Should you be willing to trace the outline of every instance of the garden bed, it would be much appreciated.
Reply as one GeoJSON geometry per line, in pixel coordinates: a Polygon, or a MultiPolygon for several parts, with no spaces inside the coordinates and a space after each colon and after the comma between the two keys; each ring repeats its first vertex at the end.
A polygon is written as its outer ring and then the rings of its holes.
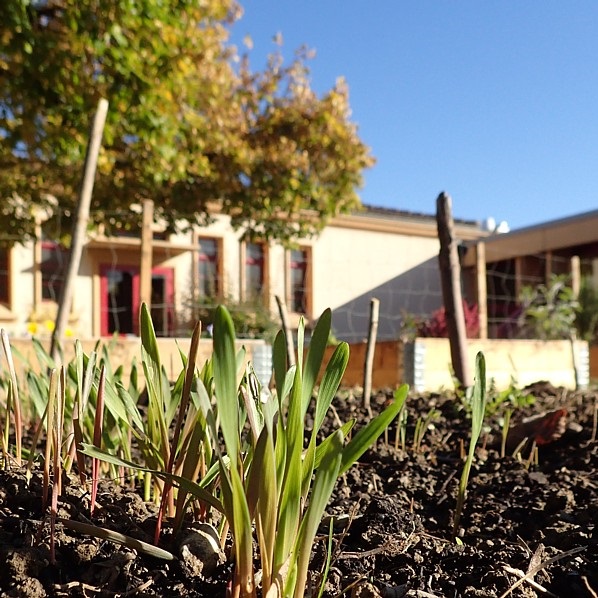
{"type": "MultiPolygon", "coordinates": [[[[539,447],[536,459],[524,448],[515,456],[500,456],[500,428],[497,416],[488,421],[472,470],[464,511],[456,540],[451,538],[456,492],[462,468],[462,443],[467,451],[470,422],[460,400],[450,395],[409,396],[405,447],[396,447],[394,427],[339,480],[326,513],[336,516],[332,560],[324,596],[397,597],[403,596],[438,597],[500,596],[512,589],[511,596],[595,596],[598,591],[598,444],[593,439],[597,396],[591,392],[575,393],[538,384],[532,390],[536,402],[513,413],[514,424],[525,415],[562,408],[567,409],[568,427],[560,438],[539,447]],[[418,442],[414,438],[416,422],[428,416],[431,408],[437,411],[418,442]],[[525,572],[536,571],[530,578],[514,587],[525,572]]],[[[184,557],[181,538],[163,534],[162,546],[177,556],[174,561],[164,561],[134,550],[57,526],[55,565],[50,564],[48,523],[41,510],[41,479],[37,473],[28,485],[22,471],[13,467],[0,472],[0,589],[3,596],[225,596],[232,564],[223,561],[208,575],[184,557]]],[[[138,494],[106,480],[100,485],[95,523],[151,543],[157,508],[142,501],[138,494]]],[[[59,516],[85,522],[89,517],[89,496],[74,477],[69,477],[59,503],[59,516]]],[[[359,426],[368,417],[359,400],[346,390],[334,400],[334,417],[323,424],[335,429],[340,421],[356,416],[359,426]]],[[[323,526],[313,549],[314,581],[325,559],[328,528],[323,526]]],[[[379,393],[371,406],[377,412],[392,395],[379,393]]]]}

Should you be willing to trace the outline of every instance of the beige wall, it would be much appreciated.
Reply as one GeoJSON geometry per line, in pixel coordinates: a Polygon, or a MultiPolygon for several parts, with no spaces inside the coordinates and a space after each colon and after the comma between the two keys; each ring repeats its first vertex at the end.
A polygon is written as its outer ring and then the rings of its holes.
{"type": "MultiPolygon", "coordinates": [[[[429,314],[441,304],[437,264],[438,244],[433,220],[424,218],[414,221],[395,217],[365,217],[361,215],[335,218],[319,237],[300,241],[302,246],[311,246],[312,313],[307,316],[315,319],[329,306],[334,312],[333,330],[340,339],[359,343],[367,334],[369,303],[372,297],[380,298],[380,315],[379,336],[381,340],[398,339],[402,311],[419,314],[429,314]]],[[[242,264],[241,231],[232,230],[228,216],[215,215],[213,223],[192,233],[173,236],[168,243],[155,242],[153,254],[153,265],[174,268],[176,311],[184,317],[184,307],[189,301],[196,279],[196,244],[198,235],[221,238],[222,258],[222,285],[224,297],[238,300],[241,296],[242,264]]],[[[98,237],[85,246],[75,288],[70,326],[73,335],[85,338],[97,338],[100,333],[100,269],[102,264],[139,265],[140,259],[140,243],[138,239],[109,239],[98,237]]],[[[16,246],[13,252],[13,305],[11,314],[0,313],[0,325],[8,329],[16,338],[28,336],[27,323],[33,308],[33,245],[16,246]]],[[[271,242],[268,252],[268,272],[269,308],[276,314],[275,294],[285,297],[288,284],[288,252],[279,244],[271,242]]],[[[51,320],[53,311],[46,303],[41,305],[51,320]]]]}
{"type": "Polygon", "coordinates": [[[10,252],[11,275],[10,280],[10,294],[12,301],[10,308],[0,308],[0,327],[4,328],[12,335],[23,336],[27,334],[27,321],[34,308],[34,274],[32,266],[33,262],[33,245],[29,243],[21,245],[15,245],[10,252]]]}
{"type": "Polygon", "coordinates": [[[327,307],[338,307],[371,290],[382,285],[405,271],[416,268],[419,264],[438,255],[439,245],[437,238],[418,237],[356,230],[331,226],[323,231],[320,238],[314,243],[314,287],[317,291],[314,303],[314,311],[319,314],[327,307]]]}

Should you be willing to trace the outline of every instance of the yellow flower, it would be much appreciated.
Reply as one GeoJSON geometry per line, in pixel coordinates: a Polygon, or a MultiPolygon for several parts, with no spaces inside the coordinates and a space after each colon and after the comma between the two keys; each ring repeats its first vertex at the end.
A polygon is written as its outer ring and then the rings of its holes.
{"type": "Polygon", "coordinates": [[[67,327],[65,330],[65,337],[72,337],[73,335],[73,330],[71,328],[67,327]]]}
{"type": "Polygon", "coordinates": [[[27,326],[27,329],[29,333],[33,335],[37,333],[38,326],[36,322],[29,322],[27,326]]]}
{"type": "Polygon", "coordinates": [[[55,323],[53,320],[47,319],[44,323],[45,326],[48,331],[53,332],[55,328],[55,323]]]}

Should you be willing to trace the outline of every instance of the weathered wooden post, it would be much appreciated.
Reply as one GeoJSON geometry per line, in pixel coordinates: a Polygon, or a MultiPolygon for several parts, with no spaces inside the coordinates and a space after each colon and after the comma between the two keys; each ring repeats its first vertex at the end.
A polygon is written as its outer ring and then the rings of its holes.
{"type": "Polygon", "coordinates": [[[67,268],[63,286],[60,294],[55,325],[51,340],[50,353],[53,359],[57,361],[59,344],[63,337],[71,307],[73,288],[80,264],[83,246],[85,240],[98,157],[108,108],[108,100],[101,98],[98,104],[92,127],[85,160],[84,170],[75,220],[73,225],[71,242],[67,268]]]}
{"type": "Polygon", "coordinates": [[[451,198],[443,192],[437,197],[437,225],[440,244],[439,261],[442,290],[449,338],[452,364],[456,378],[465,387],[470,387],[473,383],[468,362],[467,345],[467,339],[461,289],[461,271],[457,243],[454,238],[454,224],[451,206],[451,198]]]}
{"type": "Polygon", "coordinates": [[[143,203],[141,238],[140,278],[140,303],[146,303],[149,310],[151,307],[152,276],[153,238],[154,204],[152,200],[146,199],[143,203]]]}
{"type": "Polygon", "coordinates": [[[485,244],[482,240],[475,245],[476,269],[476,287],[479,321],[479,339],[488,339],[488,312],[487,307],[488,303],[487,296],[487,273],[485,251],[485,244]]]}
{"type": "Polygon", "coordinates": [[[372,383],[373,364],[376,344],[379,315],[379,299],[372,297],[370,304],[370,310],[369,331],[365,358],[364,369],[363,400],[363,407],[370,411],[372,383]]]}
{"type": "Polygon", "coordinates": [[[280,296],[276,294],[275,299],[278,307],[282,328],[286,338],[287,350],[287,366],[290,367],[295,365],[295,356],[294,343],[292,331],[289,325],[287,311],[284,302],[280,296]]]}

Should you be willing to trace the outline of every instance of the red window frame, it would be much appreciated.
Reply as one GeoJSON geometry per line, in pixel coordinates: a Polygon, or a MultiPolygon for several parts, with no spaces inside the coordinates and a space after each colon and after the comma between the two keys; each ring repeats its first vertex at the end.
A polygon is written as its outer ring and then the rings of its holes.
{"type": "MultiPolygon", "coordinates": [[[[139,334],[140,284],[139,267],[135,266],[103,264],[100,268],[100,335],[105,336],[110,336],[115,333],[110,330],[110,318],[111,310],[120,309],[124,310],[125,323],[130,320],[130,331],[115,331],[120,334],[139,334]],[[109,289],[109,274],[112,270],[129,274],[131,278],[131,290],[130,305],[114,306],[109,305],[110,294],[109,289]]],[[[175,323],[174,300],[174,268],[152,268],[152,278],[159,277],[164,279],[165,311],[164,323],[165,327],[161,330],[156,330],[157,336],[169,336],[174,333],[175,323]]],[[[156,312],[153,306],[151,312],[155,318],[156,312]]]]}

